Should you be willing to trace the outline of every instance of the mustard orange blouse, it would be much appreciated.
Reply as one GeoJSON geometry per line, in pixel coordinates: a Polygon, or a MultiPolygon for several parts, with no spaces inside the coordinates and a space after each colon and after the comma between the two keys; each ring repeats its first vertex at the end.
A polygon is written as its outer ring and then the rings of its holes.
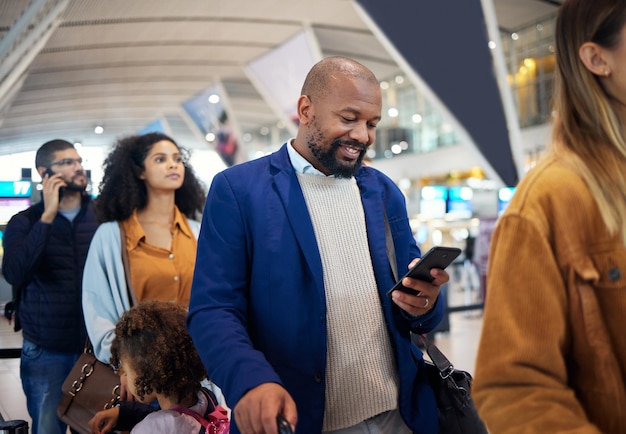
{"type": "Polygon", "coordinates": [[[191,286],[197,247],[197,241],[184,215],[175,206],[175,215],[171,230],[172,234],[172,243],[169,250],[153,246],[147,243],[145,239],[145,233],[137,218],[136,210],[123,224],[126,234],[126,246],[129,258],[130,278],[138,301],[151,300],[172,301],[187,307],[189,303],[191,286]]]}

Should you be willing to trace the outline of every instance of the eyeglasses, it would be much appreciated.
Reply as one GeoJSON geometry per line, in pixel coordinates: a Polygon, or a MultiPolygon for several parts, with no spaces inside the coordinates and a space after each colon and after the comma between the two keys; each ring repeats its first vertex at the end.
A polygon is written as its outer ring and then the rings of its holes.
{"type": "Polygon", "coordinates": [[[82,165],[83,161],[82,158],[75,159],[73,158],[65,158],[67,159],[63,159],[50,163],[50,166],[56,165],[69,167],[70,166],[74,166],[75,164],[82,165]]]}

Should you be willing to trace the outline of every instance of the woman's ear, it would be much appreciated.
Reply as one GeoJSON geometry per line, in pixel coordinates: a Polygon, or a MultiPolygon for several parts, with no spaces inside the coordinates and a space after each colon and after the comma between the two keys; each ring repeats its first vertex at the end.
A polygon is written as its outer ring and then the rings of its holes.
{"type": "Polygon", "coordinates": [[[579,49],[579,57],[586,68],[592,73],[598,76],[609,76],[611,73],[609,53],[599,45],[593,42],[585,42],[579,49]]]}

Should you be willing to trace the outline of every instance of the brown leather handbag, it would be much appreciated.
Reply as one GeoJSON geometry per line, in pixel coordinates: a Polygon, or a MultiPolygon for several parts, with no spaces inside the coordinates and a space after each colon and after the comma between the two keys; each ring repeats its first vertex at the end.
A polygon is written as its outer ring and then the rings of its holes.
{"type": "Polygon", "coordinates": [[[89,420],[99,411],[110,408],[116,404],[119,399],[120,379],[111,366],[98,361],[93,353],[93,348],[88,340],[84,351],[79,358],[68,375],[62,386],[63,396],[57,408],[58,417],[73,429],[82,434],[91,434],[88,424],[89,420]]]}

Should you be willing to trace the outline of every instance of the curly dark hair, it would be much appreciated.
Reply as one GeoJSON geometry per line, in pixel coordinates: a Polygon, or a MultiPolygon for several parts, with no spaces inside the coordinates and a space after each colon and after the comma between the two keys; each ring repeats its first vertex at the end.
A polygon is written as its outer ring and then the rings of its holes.
{"type": "Polygon", "coordinates": [[[136,393],[140,399],[154,391],[181,402],[196,396],[201,387],[200,382],[208,376],[185,325],[186,312],[185,308],[172,302],[156,301],[147,301],[140,303],[124,313],[116,325],[115,334],[111,347],[111,357],[110,361],[113,366],[120,366],[120,358],[129,359],[137,376],[135,383],[136,393]]]}
{"type": "Polygon", "coordinates": [[[99,189],[99,195],[95,203],[96,214],[100,222],[115,221],[122,221],[130,217],[135,209],[143,209],[147,204],[148,199],[146,186],[140,175],[145,171],[145,159],[155,143],[165,140],[173,143],[180,151],[183,156],[185,171],[184,181],[182,185],[175,193],[175,203],[181,212],[190,219],[196,219],[201,216],[206,198],[206,190],[187,161],[189,153],[186,149],[182,148],[171,138],[165,134],[153,132],[141,135],[127,136],[119,139],[103,163],[104,173],[102,182],[99,189]]]}

